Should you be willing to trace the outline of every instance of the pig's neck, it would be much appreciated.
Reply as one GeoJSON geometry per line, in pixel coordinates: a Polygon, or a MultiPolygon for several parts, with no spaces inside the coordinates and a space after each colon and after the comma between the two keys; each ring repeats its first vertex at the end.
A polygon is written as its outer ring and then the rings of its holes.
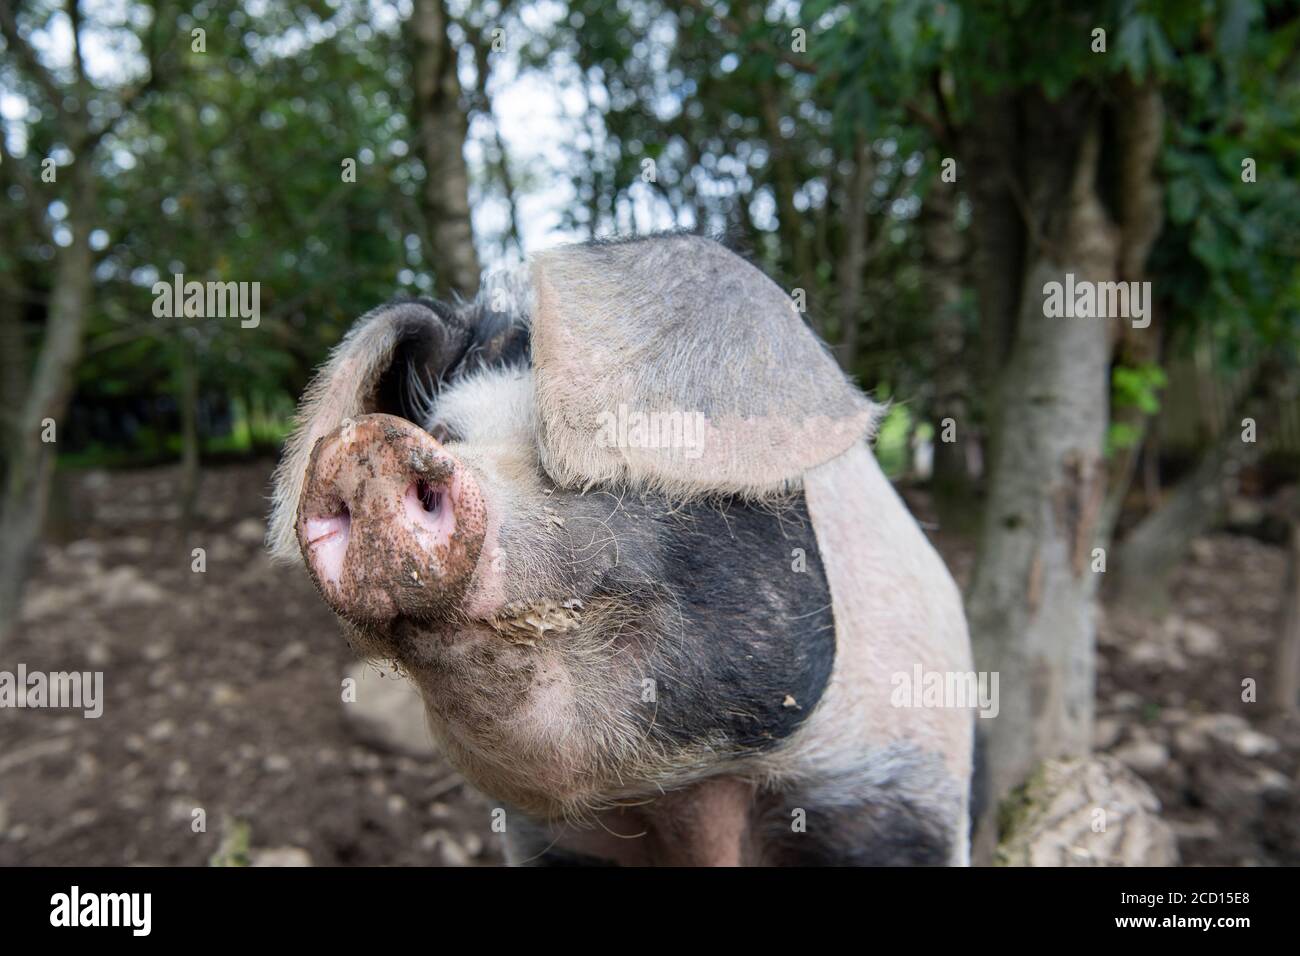
{"type": "Polygon", "coordinates": [[[750,825],[754,791],[752,784],[733,777],[718,777],[660,796],[641,806],[602,811],[594,828],[566,831],[560,842],[574,850],[627,866],[736,866],[756,863],[750,825]]]}

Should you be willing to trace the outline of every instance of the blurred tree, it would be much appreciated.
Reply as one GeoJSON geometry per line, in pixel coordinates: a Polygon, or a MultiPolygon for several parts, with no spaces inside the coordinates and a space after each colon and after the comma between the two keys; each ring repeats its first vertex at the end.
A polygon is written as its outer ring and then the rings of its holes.
{"type": "Polygon", "coordinates": [[[942,522],[953,527],[978,508],[974,483],[976,466],[972,459],[981,456],[983,425],[974,412],[974,376],[966,352],[967,345],[976,338],[971,332],[971,297],[967,294],[968,234],[958,226],[959,190],[954,179],[944,175],[942,162],[936,162],[922,203],[921,226],[925,252],[925,267],[934,332],[934,354],[932,415],[936,432],[931,486],[942,522]],[[956,441],[958,422],[966,432],[962,441],[956,441]]]}
{"type": "Polygon", "coordinates": [[[95,166],[98,150],[117,125],[156,92],[166,74],[157,33],[169,20],[153,13],[137,40],[147,55],[146,75],[121,84],[101,87],[89,76],[83,46],[83,25],[79,0],[68,0],[66,7],[36,2],[21,12],[13,0],[0,0],[0,29],[7,52],[6,87],[19,91],[33,108],[37,150],[28,149],[23,157],[0,155],[8,160],[7,191],[35,228],[27,239],[52,250],[53,264],[45,329],[30,375],[22,368],[27,350],[16,305],[27,298],[12,280],[7,280],[3,298],[2,337],[15,350],[6,370],[15,377],[5,396],[15,403],[4,408],[4,485],[0,508],[0,640],[14,621],[29,563],[42,529],[57,446],[57,430],[64,418],[82,348],[86,319],[93,300],[93,254],[91,236],[103,171],[95,166]],[[72,53],[68,67],[51,67],[30,43],[33,26],[61,19],[71,33],[72,53]]]}
{"type": "Polygon", "coordinates": [[[468,123],[458,75],[458,53],[448,35],[449,18],[443,0],[413,0],[413,9],[407,24],[413,92],[413,124],[426,173],[421,196],[430,232],[429,257],[434,266],[436,289],[444,297],[454,291],[469,299],[478,291],[480,267],[474,245],[469,206],[469,177],[463,153],[468,123]]]}
{"type": "MultiPolygon", "coordinates": [[[[97,272],[103,291],[81,380],[83,395],[156,389],[174,398],[179,417],[182,468],[179,499],[184,515],[193,516],[198,492],[198,406],[204,394],[250,406],[282,397],[291,407],[313,367],[357,316],[391,295],[405,267],[424,266],[423,224],[417,205],[419,161],[408,157],[405,119],[388,115],[393,76],[374,68],[399,50],[396,25],[386,32],[356,22],[363,8],[343,6],[321,18],[288,10],[250,24],[240,2],[206,7],[206,49],[187,60],[186,81],[121,130],[115,155],[121,164],[106,195],[114,230],[97,272]],[[178,273],[188,280],[257,284],[260,316],[249,328],[236,316],[155,315],[152,305],[154,283],[171,282],[178,273]]],[[[408,269],[404,284],[430,292],[432,281],[421,287],[408,269]]],[[[195,22],[185,13],[182,28],[195,22]]]]}
{"type": "Polygon", "coordinates": [[[585,101],[565,165],[578,201],[564,214],[563,227],[598,236],[677,228],[723,236],[754,257],[805,306],[809,321],[833,344],[843,365],[886,393],[925,397],[929,333],[916,235],[919,206],[915,194],[925,136],[904,122],[904,108],[870,101],[844,77],[866,67],[883,76],[869,44],[847,23],[824,38],[845,65],[826,72],[826,59],[795,51],[797,32],[816,20],[812,5],[779,11],[756,3],[728,5],[698,0],[683,5],[573,0],[541,44],[527,50],[526,62],[550,75],[570,76],[585,101]]]}
{"type": "MultiPolygon", "coordinates": [[[[1117,511],[1132,470],[1131,461],[1157,403],[1150,395],[1163,380],[1155,363],[1163,352],[1186,352],[1197,340],[1211,339],[1217,368],[1226,373],[1241,373],[1244,381],[1221,435],[1205,443],[1202,454],[1164,501],[1131,529],[1118,548],[1115,592],[1126,605],[1156,610],[1167,605],[1167,580],[1196,536],[1210,529],[1221,515],[1244,467],[1263,458],[1278,432],[1280,407],[1295,400],[1300,344],[1300,81],[1300,11],[1295,4],[1226,4],[1215,20],[1194,19],[1175,34],[1177,56],[1161,63],[1173,119],[1161,169],[1168,181],[1168,227],[1152,255],[1162,309],[1168,316],[1159,345],[1134,354],[1130,348],[1120,353],[1114,378],[1117,413],[1111,436],[1128,468],[1112,497],[1112,513],[1117,511]],[[1245,418],[1255,422],[1255,441],[1243,441],[1245,418]]],[[[1152,37],[1166,27],[1151,24],[1152,37]]]]}
{"type": "Polygon", "coordinates": [[[512,168],[501,126],[494,114],[489,88],[492,76],[493,53],[505,49],[506,29],[516,6],[507,0],[497,3],[470,3],[455,22],[473,53],[475,79],[470,100],[473,113],[485,121],[489,129],[484,146],[486,157],[484,177],[499,190],[507,211],[506,226],[500,238],[502,261],[512,256],[522,262],[525,253],[519,208],[520,184],[512,168]]]}
{"type": "MultiPolygon", "coordinates": [[[[1159,310],[1209,316],[1228,307],[1249,317],[1217,324],[1244,338],[1290,322],[1295,310],[1294,259],[1262,247],[1274,238],[1293,251],[1280,215],[1271,221],[1224,207],[1222,170],[1241,159],[1240,133],[1226,133],[1239,91],[1278,97],[1274,75],[1291,65],[1279,51],[1295,47],[1288,4],[1099,4],[1092,8],[1015,2],[998,7],[933,0],[815,1],[778,8],[745,2],[690,0],[681,5],[572,2],[538,61],[554,71],[573,62],[588,106],[570,167],[579,198],[570,222],[595,234],[634,232],[665,221],[685,228],[736,232],[790,288],[804,289],[814,321],[849,368],[926,420],[953,419],[959,439],[939,452],[940,481],[965,478],[971,460],[987,460],[987,503],[968,607],[980,667],[1003,673],[1004,709],[987,743],[991,772],[985,822],[993,820],[999,799],[1045,757],[1087,750],[1091,733],[1096,548],[1104,548],[1148,418],[1158,407],[1160,345],[1179,320],[1119,332],[1120,320],[1048,319],[1043,288],[1051,280],[1155,282],[1159,310]],[[1187,206],[1203,199],[1214,211],[1190,224],[1187,206]],[[1218,166],[1184,155],[1203,148],[1219,151],[1218,166]],[[1174,229],[1152,257],[1167,207],[1174,229]]],[[[1272,151],[1294,124],[1282,107],[1266,117],[1252,113],[1254,137],[1266,140],[1276,171],[1287,164],[1272,151]]],[[[1269,199],[1290,209],[1289,188],[1275,183],[1269,199]]]]}
{"type": "MultiPolygon", "coordinates": [[[[1159,325],[1121,330],[1123,319],[1047,319],[1044,304],[1047,283],[1072,274],[1079,280],[1141,282],[1151,277],[1149,259],[1160,231],[1166,201],[1160,169],[1168,128],[1179,138],[1205,119],[1203,108],[1186,106],[1185,98],[1217,95],[1186,71],[1240,70],[1248,42],[1262,50],[1276,41],[1234,5],[1216,10],[1156,5],[1151,10],[1107,3],[1090,12],[1058,6],[1013,4],[997,10],[973,4],[960,6],[960,44],[939,62],[953,73],[952,113],[972,195],[977,287],[987,369],[1000,368],[984,526],[967,603],[978,667],[1002,673],[1002,708],[997,722],[980,723],[986,769],[977,855],[990,856],[999,801],[1044,758],[1088,750],[1093,700],[1094,597],[1109,537],[1104,492],[1108,469],[1128,482],[1131,463],[1106,464],[1112,353],[1119,339],[1121,361],[1147,368],[1158,357],[1159,325]],[[1170,96],[1183,101],[1172,124],[1165,103],[1170,96]]],[[[1173,285],[1194,270],[1199,253],[1185,245],[1158,256],[1163,273],[1155,283],[1173,285]]],[[[1279,310],[1294,316],[1295,298],[1256,303],[1275,320],[1279,310]]],[[[1149,569],[1121,563],[1120,573],[1141,588],[1149,569]]],[[[1212,297],[1199,307],[1223,307],[1223,297],[1212,297]]],[[[1144,416],[1156,406],[1137,405],[1144,416]]]]}
{"type": "MultiPolygon", "coordinates": [[[[0,574],[6,613],[16,608],[19,582],[36,537],[53,458],[28,423],[55,416],[61,438],[68,433],[60,411],[74,382],[84,405],[129,395],[154,397],[171,409],[180,460],[179,503],[187,516],[196,510],[203,409],[292,407],[312,370],[356,317],[400,290],[431,294],[438,276],[451,286],[449,261],[476,262],[470,237],[440,243],[424,187],[433,179],[413,135],[414,96],[402,18],[358,2],[274,6],[252,17],[241,0],[198,0],[158,7],[133,4],[120,22],[85,24],[74,36],[93,34],[93,47],[142,51],[97,68],[113,75],[93,86],[72,67],[60,67],[46,27],[66,15],[56,6],[3,7],[7,49],[25,52],[0,64],[6,85],[30,104],[26,117],[10,121],[0,173],[10,199],[0,225],[15,242],[0,249],[7,261],[0,293],[0,337],[16,346],[4,350],[6,396],[30,379],[30,395],[6,432],[6,530],[0,574]],[[153,287],[180,274],[188,280],[258,284],[261,316],[247,328],[238,317],[156,315],[153,287]],[[33,360],[26,343],[43,322],[47,359],[33,360]],[[58,159],[58,182],[40,181],[43,157],[58,159]],[[64,94],[83,81],[88,90],[78,98],[64,94]],[[26,41],[43,30],[39,46],[26,41]]],[[[460,153],[462,141],[438,149],[460,153]]]]}

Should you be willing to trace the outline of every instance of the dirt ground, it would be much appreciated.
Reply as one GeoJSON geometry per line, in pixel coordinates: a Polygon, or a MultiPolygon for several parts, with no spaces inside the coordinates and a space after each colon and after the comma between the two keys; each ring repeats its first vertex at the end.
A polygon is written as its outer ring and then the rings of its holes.
{"type": "MultiPolygon", "coordinates": [[[[104,716],[91,721],[72,711],[0,710],[0,864],[206,864],[221,847],[260,850],[303,850],[315,865],[426,865],[500,862],[499,837],[490,831],[490,806],[439,761],[382,753],[358,741],[344,719],[341,683],[355,657],[302,570],[271,566],[262,548],[270,462],[209,470],[202,486],[202,519],[185,538],[175,531],[174,470],[85,474],[76,481],[81,538],[45,548],[40,568],[28,589],[17,637],[4,650],[0,669],[103,670],[104,716]],[[206,572],[192,571],[192,548],[206,551],[206,572]],[[207,832],[195,832],[195,808],[204,810],[207,832]]],[[[302,853],[279,852],[271,860],[304,860],[302,853]]]]}
{"type": "MultiPolygon", "coordinates": [[[[68,484],[74,502],[55,531],[64,538],[44,547],[16,636],[0,652],[0,670],[104,671],[105,705],[99,720],[57,710],[0,710],[0,865],[205,864],[214,858],[323,865],[489,865],[501,862],[500,839],[490,828],[492,805],[440,761],[381,752],[360,741],[344,716],[340,684],[355,659],[301,570],[272,567],[261,545],[270,463],[261,462],[211,469],[204,475],[202,518],[185,537],[176,530],[173,469],[79,474],[68,484]],[[205,549],[206,571],[192,571],[193,548],[205,549]]],[[[1267,717],[1263,705],[1241,702],[1241,679],[1266,680],[1283,570],[1283,552],[1248,538],[1220,535],[1201,540],[1175,583],[1175,613],[1156,623],[1104,615],[1100,638],[1098,742],[1151,783],[1176,831],[1184,864],[1300,864],[1300,727],[1267,717]]],[[[961,578],[969,567],[968,545],[939,540],[961,578]]]]}

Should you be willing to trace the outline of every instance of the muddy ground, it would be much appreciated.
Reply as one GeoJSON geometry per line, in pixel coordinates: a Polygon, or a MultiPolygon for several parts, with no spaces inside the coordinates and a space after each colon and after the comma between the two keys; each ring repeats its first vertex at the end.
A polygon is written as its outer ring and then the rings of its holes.
{"type": "MultiPolygon", "coordinates": [[[[501,862],[500,838],[490,830],[492,804],[463,783],[441,760],[386,753],[360,741],[345,715],[339,687],[355,659],[301,571],[271,566],[261,546],[270,463],[261,462],[210,469],[204,476],[202,514],[191,534],[177,532],[173,469],[79,474],[65,483],[54,540],[43,549],[15,637],[0,652],[0,670],[104,671],[104,716],[92,721],[67,711],[0,709],[0,865],[203,864],[217,860],[328,865],[488,865],[501,862]],[[206,571],[193,571],[193,548],[205,549],[206,571]]],[[[1266,681],[1283,573],[1283,551],[1246,537],[1219,535],[1201,540],[1175,582],[1175,613],[1155,622],[1106,614],[1101,629],[1098,744],[1127,762],[1157,791],[1189,864],[1300,864],[1300,727],[1268,717],[1263,704],[1242,702],[1242,678],[1266,681]]],[[[969,543],[940,537],[939,543],[962,578],[969,567],[969,543]]]]}

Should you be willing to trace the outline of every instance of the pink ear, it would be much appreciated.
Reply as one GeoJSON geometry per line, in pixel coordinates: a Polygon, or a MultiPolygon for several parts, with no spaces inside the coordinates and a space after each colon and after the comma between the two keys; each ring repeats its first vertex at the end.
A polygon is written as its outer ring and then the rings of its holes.
{"type": "Polygon", "coordinates": [[[580,486],[596,482],[628,482],[685,497],[727,493],[755,496],[777,493],[798,483],[804,472],[836,456],[871,433],[878,410],[844,375],[804,322],[790,298],[756,268],[715,242],[686,234],[623,243],[572,246],[539,255],[532,266],[536,303],[532,334],[543,466],[561,485],[580,486]]]}

